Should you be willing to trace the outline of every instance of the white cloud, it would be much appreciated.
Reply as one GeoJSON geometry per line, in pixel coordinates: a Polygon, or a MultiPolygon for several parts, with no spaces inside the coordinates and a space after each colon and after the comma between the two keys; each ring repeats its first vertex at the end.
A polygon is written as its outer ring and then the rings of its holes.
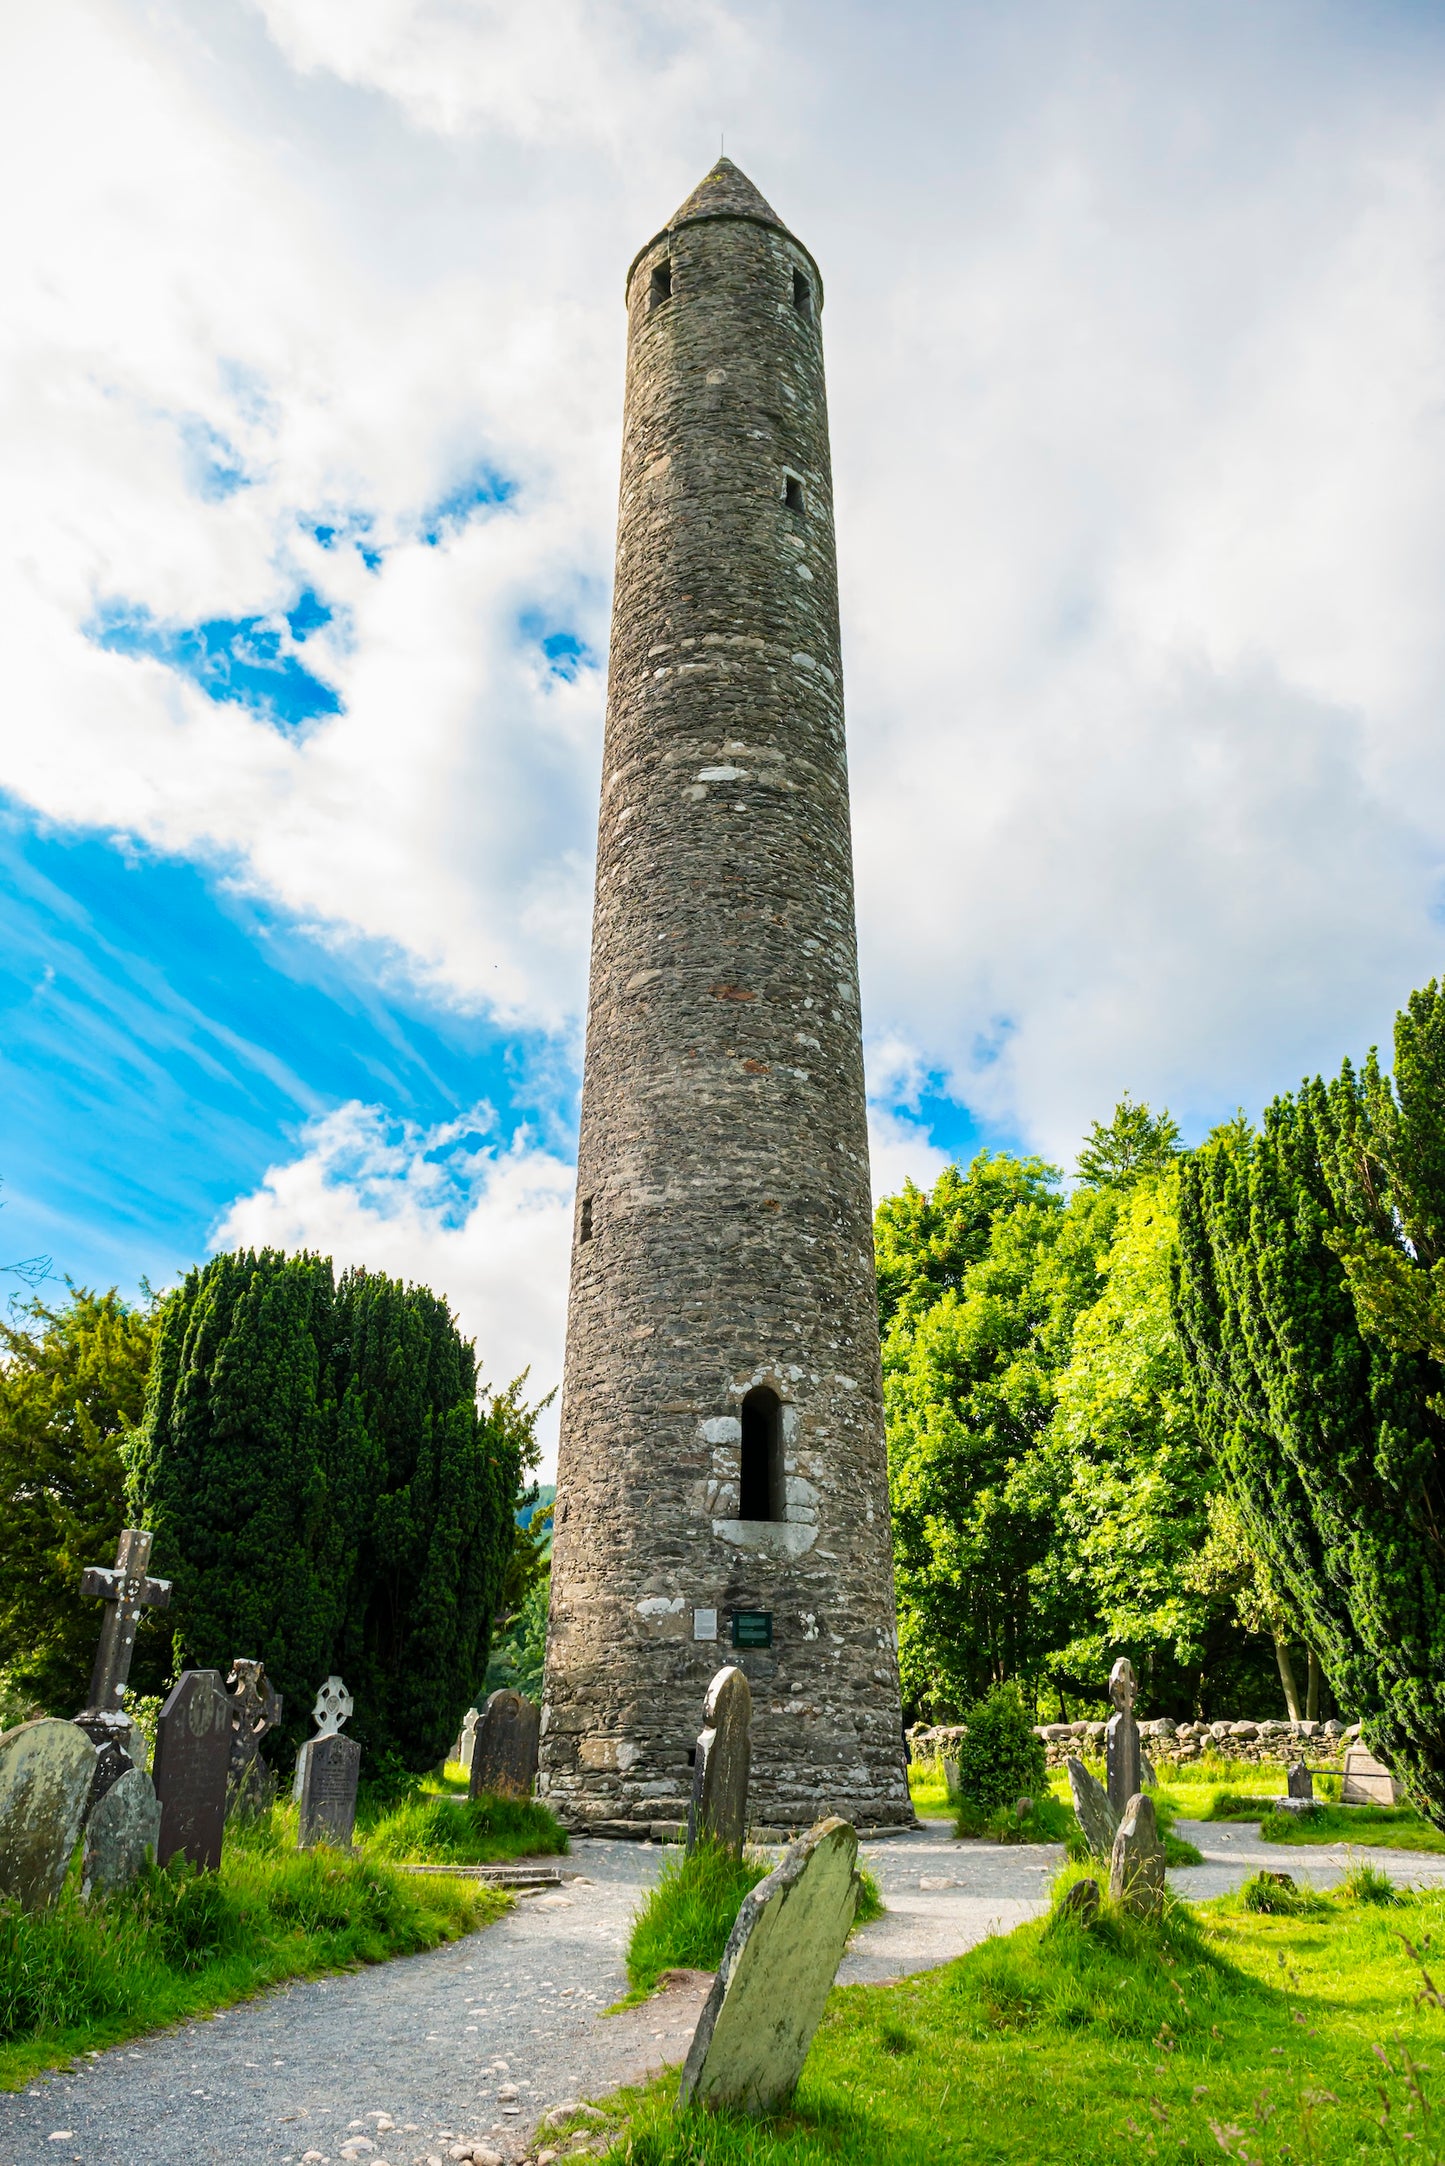
{"type": "MultiPolygon", "coordinates": [[[[382,1109],[352,1102],[306,1125],[297,1157],[268,1169],[255,1192],[235,1200],[213,1232],[213,1246],[308,1249],[332,1256],[338,1268],[360,1266],[427,1286],[447,1298],[464,1334],[475,1341],[484,1378],[495,1389],[529,1368],[528,1398],[535,1401],[560,1383],[575,1171],[521,1133],[505,1149],[486,1139],[495,1122],[487,1106],[427,1131],[391,1120],[382,1109]]],[[[548,1480],[555,1464],[557,1405],[555,1401],[540,1427],[548,1480]]]]}
{"type": "Polygon", "coordinates": [[[0,89],[7,225],[7,544],[0,607],[7,671],[0,782],[48,815],[220,860],[334,939],[364,936],[445,997],[574,1038],[581,996],[602,685],[549,675],[524,620],[534,610],[603,650],[622,366],[621,271],[708,161],[716,129],[823,260],[845,598],[865,994],[872,1028],[975,1105],[1060,1157],[1125,1088],[1205,1119],[1369,1040],[1440,955],[1445,438],[1437,389],[1444,365],[1445,44],[1418,9],[1372,9],[1368,33],[1311,0],[1166,11],[1051,0],[1034,10],[586,1],[270,0],[210,9],[56,0],[18,16],[0,89]],[[310,581],[339,614],[306,648],[347,705],[298,741],[84,635],[98,602],[120,596],[175,624],[280,610],[310,581]],[[418,518],[479,461],[517,481],[513,501],[428,548],[418,518]],[[309,537],[307,521],[368,514],[381,568],[309,537]],[[197,487],[207,441],[251,477],[228,494],[197,487]]]}

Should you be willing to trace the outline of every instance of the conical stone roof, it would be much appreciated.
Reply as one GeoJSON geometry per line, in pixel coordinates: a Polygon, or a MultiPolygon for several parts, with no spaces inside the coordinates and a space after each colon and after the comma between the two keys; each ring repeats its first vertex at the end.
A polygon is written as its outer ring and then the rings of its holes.
{"type": "Polygon", "coordinates": [[[746,175],[727,156],[720,156],[716,163],[668,222],[669,229],[701,218],[734,216],[754,219],[786,231],[783,222],[746,175]]]}

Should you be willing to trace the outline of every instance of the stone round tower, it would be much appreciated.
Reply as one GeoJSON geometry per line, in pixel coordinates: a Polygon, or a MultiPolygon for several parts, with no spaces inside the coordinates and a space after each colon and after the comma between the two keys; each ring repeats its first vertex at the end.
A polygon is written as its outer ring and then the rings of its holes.
{"type": "Polygon", "coordinates": [[[866,1132],[832,503],[818,266],[740,171],[724,158],[633,263],[627,281],[629,341],[615,592],[541,1754],[541,1789],[564,1819],[602,1831],[648,1833],[684,1819],[704,1692],[718,1666],[740,1662],[754,1690],[752,1816],[756,1826],[798,1827],[834,1810],[869,1828],[912,1822],[903,1760],[866,1132]]]}

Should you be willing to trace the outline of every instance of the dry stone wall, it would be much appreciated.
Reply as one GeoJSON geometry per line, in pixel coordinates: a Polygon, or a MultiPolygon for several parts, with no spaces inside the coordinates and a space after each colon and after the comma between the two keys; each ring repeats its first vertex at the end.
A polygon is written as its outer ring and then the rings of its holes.
{"type": "MultiPolygon", "coordinates": [[[[1305,1755],[1314,1766],[1340,1761],[1345,1743],[1359,1732],[1338,1722],[1230,1721],[1178,1725],[1165,1717],[1138,1723],[1144,1748],[1155,1767],[1183,1765],[1208,1756],[1241,1761],[1286,1764],[1305,1755]]],[[[1044,1741],[1049,1769],[1063,1768],[1070,1755],[1103,1756],[1106,1725],[1102,1720],[1038,1726],[1036,1733],[1044,1741]]],[[[918,1726],[909,1732],[910,1752],[915,1761],[950,1757],[964,1733],[965,1725],[918,1726]]]]}
{"type": "Polygon", "coordinates": [[[753,1693],[752,1821],[798,1828],[836,1811],[863,1827],[911,1822],[902,1750],[868,1170],[830,468],[817,265],[740,173],[725,160],[634,263],[627,285],[629,347],[613,625],[539,1790],[571,1824],[641,1832],[685,1821],[702,1696],[722,1661],[741,1664],[753,1693]],[[769,1516],[742,1513],[742,1401],[760,1385],[777,1395],[780,1455],[769,1516]],[[771,1645],[732,1645],[735,1614],[770,1619],[771,1645]]]}

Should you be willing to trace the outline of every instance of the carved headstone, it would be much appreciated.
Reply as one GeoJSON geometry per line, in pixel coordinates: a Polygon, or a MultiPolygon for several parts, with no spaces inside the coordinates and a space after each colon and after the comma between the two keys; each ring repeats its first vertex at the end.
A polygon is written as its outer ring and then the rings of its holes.
{"type": "Polygon", "coordinates": [[[829,1818],[789,1846],[777,1868],[744,1899],[691,2044],[681,2082],[680,2101],[762,2114],[782,2109],[792,2097],[852,1926],[858,1894],[856,1833],[847,1822],[829,1818]]]}
{"type": "Polygon", "coordinates": [[[1341,1799],[1344,1804],[1375,1804],[1393,1806],[1399,1802],[1399,1790],[1391,1771],[1378,1760],[1360,1740],[1347,1746],[1344,1757],[1341,1799]]]}
{"type": "Polygon", "coordinates": [[[1129,1801],[1114,1842],[1111,1860],[1110,1891],[1113,1899],[1138,1916],[1157,1916],[1162,1909],[1165,1886],[1165,1849],[1157,1825],[1153,1801],[1139,1793],[1129,1801]]]}
{"type": "Polygon", "coordinates": [[[241,1805],[253,1810],[270,1801],[263,1793],[266,1785],[257,1763],[262,1740],[280,1721],[283,1702],[265,1675],[263,1663],[253,1658],[236,1658],[225,1682],[230,1706],[230,1750],[226,1810],[228,1816],[241,1805]]]}
{"type": "Polygon", "coordinates": [[[481,1712],[473,1706],[464,1715],[453,1759],[470,1775],[475,1747],[475,1735],[481,1712]]]}
{"type": "Polygon", "coordinates": [[[182,1674],[158,1716],[153,1782],[162,1811],[156,1861],[163,1866],[178,1852],[199,1868],[215,1870],[221,1858],[232,1742],[232,1707],[217,1670],[191,1670],[182,1674]]]}
{"type": "Polygon", "coordinates": [[[108,1894],[130,1883],[158,1848],[161,1811],[150,1776],[138,1767],[130,1767],[111,1785],[93,1808],[86,1822],[82,1888],[84,1897],[108,1894]]]}
{"type": "Polygon", "coordinates": [[[1314,1796],[1312,1772],[1304,1762],[1296,1762],[1289,1766],[1287,1776],[1287,1795],[1290,1799],[1312,1801],[1314,1796]]]}
{"type": "Polygon", "coordinates": [[[24,1911],[47,1906],[58,1895],[80,1835],[96,1771],[96,1749],[86,1734],[73,1723],[44,1718],[22,1724],[0,1737],[0,1896],[11,1896],[24,1911]]]}
{"type": "Polygon", "coordinates": [[[1101,1859],[1110,1859],[1120,1820],[1107,1793],[1077,1757],[1070,1757],[1066,1763],[1075,1815],[1091,1854],[1101,1859]]]}
{"type": "Polygon", "coordinates": [[[1116,1813],[1123,1815],[1129,1802],[1141,1789],[1141,1753],[1139,1729],[1133,1713],[1136,1683],[1132,1665],[1127,1658],[1121,1658],[1114,1664],[1109,1681],[1109,1693],[1115,1709],[1106,1726],[1106,1765],[1108,1798],[1116,1813]]]}
{"type": "Polygon", "coordinates": [[[519,1798],[530,1798],[538,1764],[540,1713],[536,1706],[519,1693],[504,1689],[489,1695],[475,1729],[469,1793],[472,1798],[487,1794],[519,1798]]]}
{"type": "Polygon", "coordinates": [[[308,1742],[300,1804],[298,1846],[305,1849],[322,1842],[350,1848],[355,1821],[361,1748],[357,1741],[337,1734],[318,1736],[308,1742]]]}
{"type": "Polygon", "coordinates": [[[687,1848],[690,1852],[700,1839],[710,1839],[740,1858],[746,1833],[751,1745],[751,1692],[745,1673],[737,1666],[727,1666],[714,1675],[704,1702],[704,1726],[698,1739],[688,1820],[687,1848]]]}

